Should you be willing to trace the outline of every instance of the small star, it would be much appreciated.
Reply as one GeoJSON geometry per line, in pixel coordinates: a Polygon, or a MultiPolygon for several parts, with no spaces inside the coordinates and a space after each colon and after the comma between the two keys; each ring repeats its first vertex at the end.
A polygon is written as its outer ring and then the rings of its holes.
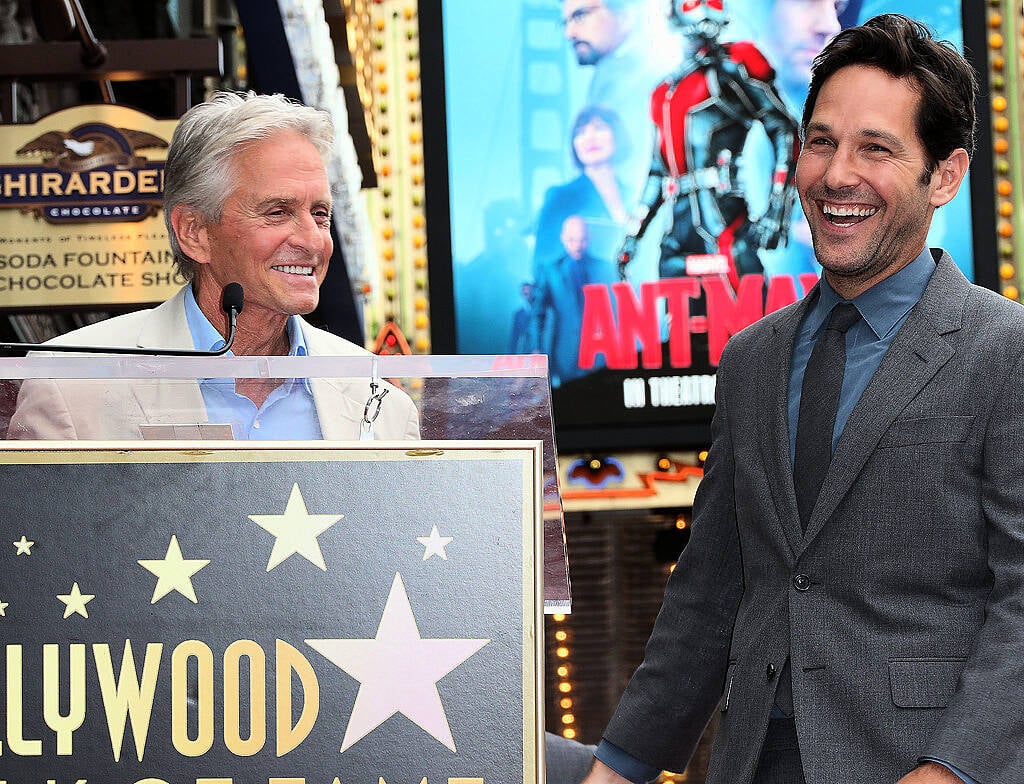
{"type": "Polygon", "coordinates": [[[158,577],[151,604],[154,604],[174,589],[194,603],[197,601],[191,577],[211,562],[208,560],[184,559],[177,541],[176,536],[172,535],[165,557],[161,560],[137,560],[140,565],[158,577]]]}
{"type": "Polygon", "coordinates": [[[317,540],[318,536],[344,517],[344,515],[309,515],[297,483],[293,487],[284,514],[278,515],[248,515],[250,519],[262,528],[275,536],[275,543],[271,553],[267,568],[268,572],[292,555],[298,553],[326,572],[326,565],[317,540]]]}
{"type": "Polygon", "coordinates": [[[6,615],[5,611],[9,604],[0,600],[0,617],[5,617],[6,615]]]}
{"type": "Polygon", "coordinates": [[[75,581],[69,594],[56,596],[60,601],[64,602],[66,606],[63,617],[66,619],[76,612],[85,618],[89,617],[85,605],[94,599],[96,595],[82,594],[78,584],[75,581]]]}
{"type": "Polygon", "coordinates": [[[14,545],[17,549],[16,555],[31,555],[31,548],[35,543],[34,541],[30,541],[23,535],[19,541],[13,542],[14,545]]]}
{"type": "Polygon", "coordinates": [[[374,639],[307,639],[308,644],[360,683],[341,747],[342,753],[396,714],[401,713],[453,752],[456,748],[436,683],[480,650],[490,640],[453,638],[427,639],[421,637],[400,573],[396,574],[374,639]]]}
{"type": "Polygon", "coordinates": [[[434,555],[439,555],[442,559],[447,560],[447,556],[445,547],[453,541],[453,537],[444,537],[440,536],[437,526],[434,525],[429,536],[425,537],[417,537],[417,541],[424,545],[425,549],[423,557],[424,562],[434,555]]]}

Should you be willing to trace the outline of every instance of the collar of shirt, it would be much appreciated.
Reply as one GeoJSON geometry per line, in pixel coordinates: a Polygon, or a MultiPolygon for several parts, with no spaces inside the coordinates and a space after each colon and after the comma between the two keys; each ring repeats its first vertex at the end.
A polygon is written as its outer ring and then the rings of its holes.
{"type": "MultiPolygon", "coordinates": [[[[920,299],[935,268],[935,262],[927,246],[913,261],[895,273],[877,283],[852,301],[860,312],[863,320],[878,339],[886,338],[903,320],[906,315],[920,299]]],[[[829,284],[823,275],[819,287],[819,297],[806,316],[805,327],[815,338],[822,330],[834,306],[844,301],[829,284]]]]}
{"type": "MultiPolygon", "coordinates": [[[[223,347],[225,340],[213,326],[209,320],[199,307],[190,284],[185,292],[184,305],[187,324],[190,331],[195,349],[213,351],[223,347]]],[[[308,352],[297,316],[289,316],[286,326],[290,347],[289,356],[306,356],[308,352]]],[[[307,390],[311,392],[308,378],[302,378],[303,382],[307,390]]],[[[233,352],[229,351],[227,356],[234,356],[233,352]]]]}
{"type": "MultiPolygon", "coordinates": [[[[863,318],[846,333],[847,357],[833,436],[833,450],[852,411],[880,364],[889,346],[911,310],[921,297],[935,268],[935,262],[926,248],[923,253],[902,269],[876,284],[853,300],[863,318]]],[[[822,276],[817,300],[810,307],[801,324],[793,346],[788,393],[788,416],[791,460],[795,455],[796,433],[804,372],[815,342],[822,331],[834,305],[843,301],[822,276]]]]}

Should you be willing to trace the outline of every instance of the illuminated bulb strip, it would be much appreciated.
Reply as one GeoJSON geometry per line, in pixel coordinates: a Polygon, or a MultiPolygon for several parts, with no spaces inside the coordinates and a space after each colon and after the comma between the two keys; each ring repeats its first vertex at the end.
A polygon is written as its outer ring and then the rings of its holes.
{"type": "Polygon", "coordinates": [[[1017,94],[1022,66],[1020,54],[1022,41],[1024,12],[1018,3],[1012,12],[1009,4],[998,0],[989,0],[987,18],[993,140],[993,162],[995,178],[996,226],[999,265],[998,270],[1001,292],[1009,299],[1020,300],[1020,272],[1016,264],[1016,249],[1017,239],[1023,231],[1019,194],[1022,181],[1019,154],[1021,140],[1020,123],[1014,120],[1021,117],[1017,94]]]}
{"type": "Polygon", "coordinates": [[[431,350],[423,159],[418,16],[416,0],[345,0],[351,50],[359,53],[356,64],[365,87],[364,105],[371,117],[371,133],[379,188],[366,192],[373,223],[372,236],[380,243],[367,276],[377,282],[371,285],[374,290],[363,307],[368,334],[375,334],[386,321],[394,321],[407,337],[414,353],[427,353],[431,350]]]}
{"type": "Polygon", "coordinates": [[[576,715],[574,711],[574,696],[575,685],[571,677],[572,672],[570,640],[571,632],[565,624],[567,615],[561,614],[553,614],[551,618],[555,628],[553,637],[557,644],[554,651],[557,663],[555,673],[558,678],[556,689],[557,705],[561,712],[559,716],[561,734],[566,738],[575,739],[577,735],[576,720],[576,715]]]}
{"type": "Polygon", "coordinates": [[[399,89],[396,76],[396,88],[403,91],[408,131],[404,140],[405,154],[403,161],[409,171],[407,187],[408,199],[405,228],[410,245],[404,258],[406,262],[404,270],[411,307],[405,315],[407,323],[411,325],[412,343],[415,353],[428,353],[431,347],[428,279],[425,260],[427,255],[424,187],[421,86],[420,79],[421,65],[419,55],[420,41],[416,0],[398,0],[402,5],[402,17],[405,35],[404,83],[399,89]]]}

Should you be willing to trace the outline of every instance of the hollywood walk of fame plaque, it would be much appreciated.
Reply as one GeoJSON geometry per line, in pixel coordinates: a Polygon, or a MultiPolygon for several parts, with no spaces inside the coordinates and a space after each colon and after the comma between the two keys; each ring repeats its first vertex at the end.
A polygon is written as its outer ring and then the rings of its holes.
{"type": "Polygon", "coordinates": [[[540,536],[541,448],[536,442],[455,442],[358,446],[323,443],[210,443],[8,444],[0,452],[0,481],[5,489],[0,531],[0,782],[11,784],[160,784],[288,782],[292,784],[536,784],[541,766],[540,536]]]}

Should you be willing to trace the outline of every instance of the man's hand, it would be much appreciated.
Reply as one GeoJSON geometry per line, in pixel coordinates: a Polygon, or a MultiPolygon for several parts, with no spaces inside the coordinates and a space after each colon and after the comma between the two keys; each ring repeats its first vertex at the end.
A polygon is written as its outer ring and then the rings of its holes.
{"type": "Polygon", "coordinates": [[[631,784],[628,779],[624,778],[599,760],[595,759],[591,770],[580,784],[631,784]]]}
{"type": "Polygon", "coordinates": [[[752,229],[753,239],[760,248],[769,250],[785,246],[788,242],[789,231],[795,192],[794,188],[777,185],[773,188],[766,211],[756,222],[752,229]]]}
{"type": "Polygon", "coordinates": [[[963,784],[962,780],[945,766],[932,762],[927,762],[914,769],[895,784],[963,784]]]}
{"type": "Polygon", "coordinates": [[[617,267],[620,279],[624,281],[627,279],[626,270],[627,266],[636,254],[638,239],[635,235],[626,235],[616,253],[617,267]]]}
{"type": "Polygon", "coordinates": [[[765,213],[755,224],[753,228],[754,239],[760,248],[771,250],[785,245],[788,238],[788,209],[782,197],[773,196],[765,213]]]}

